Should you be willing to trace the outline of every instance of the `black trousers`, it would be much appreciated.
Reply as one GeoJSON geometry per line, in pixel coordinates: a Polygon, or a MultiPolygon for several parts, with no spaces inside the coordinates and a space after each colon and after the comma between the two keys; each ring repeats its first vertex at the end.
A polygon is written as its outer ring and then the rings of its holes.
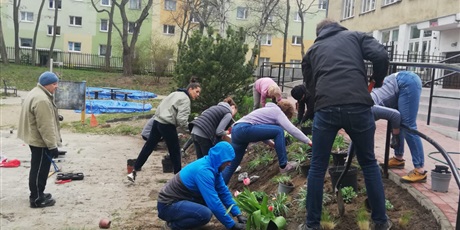
{"type": "Polygon", "coordinates": [[[201,137],[193,134],[192,136],[193,138],[193,142],[195,149],[197,157],[197,159],[199,159],[208,154],[209,151],[214,145],[210,139],[201,137]]]}
{"type": "Polygon", "coordinates": [[[166,143],[174,169],[174,174],[177,174],[181,169],[181,159],[180,146],[177,131],[175,125],[167,124],[162,124],[155,120],[152,126],[152,131],[151,129],[150,135],[143,147],[137,158],[134,168],[134,170],[139,171],[145,163],[162,137],[166,143]]]}
{"type": "Polygon", "coordinates": [[[29,146],[31,150],[31,165],[29,175],[29,179],[30,201],[36,202],[42,200],[48,177],[49,172],[50,170],[51,162],[50,158],[51,156],[47,148],[43,148],[39,147],[29,146]]]}

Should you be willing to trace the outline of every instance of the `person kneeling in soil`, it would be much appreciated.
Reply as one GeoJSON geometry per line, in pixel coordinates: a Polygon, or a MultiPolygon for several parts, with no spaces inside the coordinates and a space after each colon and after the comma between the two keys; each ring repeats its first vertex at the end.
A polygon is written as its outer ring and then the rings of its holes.
{"type": "Polygon", "coordinates": [[[138,156],[132,173],[127,176],[130,181],[135,182],[137,171],[140,171],[142,167],[163,136],[166,143],[174,169],[174,174],[178,173],[181,169],[180,145],[176,128],[177,126],[188,127],[188,120],[191,110],[191,100],[195,100],[200,95],[201,87],[199,83],[190,83],[186,89],[180,89],[170,94],[160,102],[156,110],[154,120],[150,134],[147,140],[138,156]]]}
{"type": "Polygon", "coordinates": [[[279,87],[271,78],[267,77],[262,77],[255,81],[254,85],[253,86],[253,99],[254,101],[253,110],[257,109],[260,107],[264,107],[266,104],[266,98],[271,98],[273,103],[274,101],[278,102],[282,99],[281,90],[279,87]]]}
{"type": "Polygon", "coordinates": [[[165,227],[168,229],[191,229],[206,225],[210,220],[213,214],[227,229],[240,230],[245,229],[246,218],[242,215],[222,177],[221,172],[228,166],[235,156],[234,148],[227,142],[220,142],[209,150],[208,155],[189,164],[171,179],[166,184],[159,193],[157,207],[158,213],[158,217],[166,222],[165,227]],[[226,209],[231,208],[230,213],[238,218],[236,223],[231,216],[226,213],[226,209]]]}
{"type": "MultiPolygon", "coordinates": [[[[371,95],[375,104],[399,110],[401,117],[401,124],[402,124],[412,129],[417,129],[416,119],[418,114],[419,104],[422,88],[422,84],[419,76],[413,72],[407,71],[401,71],[385,77],[382,87],[372,90],[371,95]]],[[[403,159],[404,149],[404,139],[407,143],[411,152],[414,169],[409,172],[408,175],[402,177],[400,182],[413,183],[422,183],[426,182],[427,176],[427,171],[424,170],[424,151],[421,139],[418,135],[402,129],[400,135],[397,136],[393,136],[393,139],[399,138],[399,146],[394,151],[395,156],[390,159],[388,164],[389,168],[404,168],[405,164],[405,160],[403,159]]]]}
{"type": "Polygon", "coordinates": [[[209,149],[222,139],[222,138],[228,134],[227,129],[231,125],[233,116],[237,113],[237,108],[235,103],[232,98],[228,97],[221,102],[216,105],[209,108],[202,112],[200,116],[190,123],[194,125],[191,132],[196,153],[198,159],[208,154],[209,149]]]}
{"type": "Polygon", "coordinates": [[[288,162],[286,150],[284,130],[299,140],[306,144],[311,144],[311,140],[291,123],[290,119],[294,113],[294,107],[288,100],[282,99],[277,104],[269,102],[265,107],[255,110],[239,120],[233,125],[232,132],[232,146],[234,147],[236,156],[229,167],[223,171],[223,176],[225,183],[229,182],[231,177],[241,162],[247,147],[250,142],[254,142],[263,141],[270,146],[275,148],[277,155],[281,174],[282,173],[286,173],[295,169],[297,163],[293,162],[288,162]],[[274,143],[270,139],[274,139],[274,143]]]}

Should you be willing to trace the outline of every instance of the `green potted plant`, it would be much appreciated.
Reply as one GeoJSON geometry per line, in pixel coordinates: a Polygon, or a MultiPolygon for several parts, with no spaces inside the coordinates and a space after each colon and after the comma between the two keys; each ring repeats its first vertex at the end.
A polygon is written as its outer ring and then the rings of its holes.
{"type": "Polygon", "coordinates": [[[311,147],[308,145],[298,142],[296,142],[289,146],[288,150],[291,158],[292,159],[299,163],[298,165],[298,169],[304,177],[308,177],[308,172],[310,168],[311,151],[311,147]]]}
{"type": "Polygon", "coordinates": [[[348,153],[348,143],[347,143],[342,135],[337,135],[335,138],[331,151],[331,152],[333,159],[333,165],[336,166],[343,166],[345,163],[345,158],[347,157],[348,153]]]}
{"type": "Polygon", "coordinates": [[[291,176],[287,175],[279,175],[271,179],[275,182],[278,183],[278,193],[289,193],[294,189],[294,185],[293,185],[291,176]]]}
{"type": "Polygon", "coordinates": [[[310,120],[306,120],[305,122],[301,124],[300,130],[306,135],[311,135],[312,133],[312,129],[313,121],[309,119],[310,120]]]}
{"type": "MultiPolygon", "coordinates": [[[[248,220],[246,224],[246,229],[257,230],[267,230],[267,226],[276,226],[277,229],[284,229],[286,225],[286,219],[282,216],[276,216],[273,212],[273,206],[268,206],[268,196],[265,194],[259,194],[263,196],[261,203],[259,202],[255,194],[246,187],[243,192],[240,193],[234,198],[237,205],[243,212],[247,214],[248,220]]],[[[231,211],[232,206],[227,209],[227,213],[231,211]]]]}

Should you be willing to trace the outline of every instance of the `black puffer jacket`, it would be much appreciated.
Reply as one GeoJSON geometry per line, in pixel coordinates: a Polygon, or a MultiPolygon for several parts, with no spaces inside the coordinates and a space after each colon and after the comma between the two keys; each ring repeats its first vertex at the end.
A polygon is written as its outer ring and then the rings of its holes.
{"type": "Polygon", "coordinates": [[[304,57],[302,63],[302,68],[304,79],[308,89],[314,89],[315,99],[314,110],[317,111],[322,108],[335,105],[354,104],[364,104],[370,106],[374,104],[372,99],[367,89],[367,79],[365,69],[364,60],[370,60],[373,64],[373,77],[376,82],[376,86],[381,85],[388,69],[388,54],[383,45],[372,37],[360,32],[350,31],[336,23],[322,27],[317,38],[304,57]]]}

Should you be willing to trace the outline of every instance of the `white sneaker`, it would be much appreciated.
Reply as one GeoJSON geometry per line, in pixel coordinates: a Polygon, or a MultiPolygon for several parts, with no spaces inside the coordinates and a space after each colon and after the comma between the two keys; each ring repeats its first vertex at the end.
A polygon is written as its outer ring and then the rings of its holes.
{"type": "Polygon", "coordinates": [[[131,173],[127,175],[128,180],[134,183],[136,178],[136,171],[132,171],[131,173]]]}

